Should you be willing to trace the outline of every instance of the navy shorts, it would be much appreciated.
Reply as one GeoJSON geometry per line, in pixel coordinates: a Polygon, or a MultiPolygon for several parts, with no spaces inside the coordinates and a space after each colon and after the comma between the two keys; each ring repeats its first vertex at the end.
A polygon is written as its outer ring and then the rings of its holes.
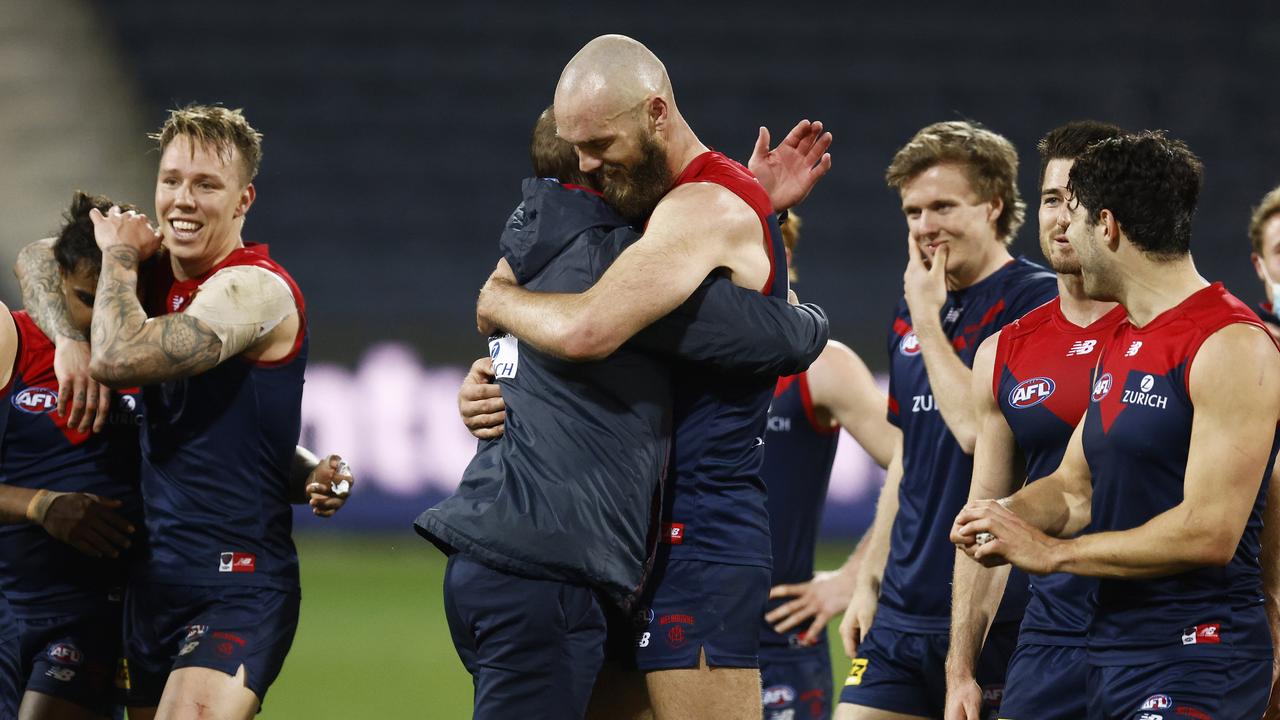
{"type": "Polygon", "coordinates": [[[831,662],[827,644],[822,642],[810,647],[800,648],[761,648],[760,656],[763,714],[764,720],[827,720],[831,717],[833,688],[831,662]]]}
{"type": "Polygon", "coordinates": [[[633,667],[645,672],[699,667],[699,652],[705,652],[708,667],[758,668],[759,630],[770,586],[771,572],[767,567],[669,559],[655,572],[641,605],[633,636],[634,663],[623,662],[624,667],[633,667]]]}
{"type": "Polygon", "coordinates": [[[447,563],[444,582],[445,612],[453,642],[460,658],[473,679],[474,693],[473,719],[480,720],[499,718],[545,719],[583,717],[604,656],[606,622],[600,603],[592,589],[554,581],[529,579],[492,569],[462,554],[454,554],[447,563]]]}
{"type": "Polygon", "coordinates": [[[1265,659],[1198,658],[1193,660],[1159,661],[1137,666],[1089,666],[1088,720],[1243,720],[1261,717],[1270,694],[1271,663],[1265,659]]]}
{"type": "Polygon", "coordinates": [[[16,627],[0,628],[0,720],[16,720],[23,684],[20,673],[19,642],[16,627]]]}
{"type": "Polygon", "coordinates": [[[1009,664],[1005,684],[1005,689],[999,715],[1002,720],[1081,720],[1087,716],[1087,685],[1089,668],[1086,648],[1082,647],[1029,644],[1019,644],[1009,664]]]}
{"type": "Polygon", "coordinates": [[[256,587],[230,586],[182,586],[153,583],[132,584],[126,596],[124,678],[129,706],[157,707],[170,671],[191,667],[209,668],[234,676],[243,665],[246,685],[262,702],[270,685],[277,679],[296,632],[300,608],[300,592],[256,587]]]}
{"type": "MultiPolygon", "coordinates": [[[[948,634],[926,634],[902,632],[873,624],[863,640],[840,695],[840,702],[916,716],[940,717],[944,714],[946,687],[944,667],[949,641],[948,634]]],[[[1007,622],[992,626],[978,661],[977,680],[983,692],[982,717],[995,719],[1002,699],[1006,669],[1016,643],[1019,622],[1007,622]]]]}
{"type": "Polygon", "coordinates": [[[115,717],[124,700],[123,688],[117,686],[117,672],[121,664],[122,650],[122,604],[119,599],[104,599],[88,605],[81,612],[45,618],[19,618],[22,677],[26,679],[26,689],[75,703],[99,715],[115,717]]]}

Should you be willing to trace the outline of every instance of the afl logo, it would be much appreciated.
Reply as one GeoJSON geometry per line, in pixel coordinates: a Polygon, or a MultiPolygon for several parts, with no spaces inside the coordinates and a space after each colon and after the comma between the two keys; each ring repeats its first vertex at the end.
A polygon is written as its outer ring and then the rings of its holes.
{"type": "Polygon", "coordinates": [[[24,412],[34,414],[45,414],[55,409],[58,401],[58,395],[56,391],[47,388],[37,387],[31,387],[20,391],[12,397],[11,402],[14,407],[24,412]]]}
{"type": "Polygon", "coordinates": [[[902,337],[899,348],[900,353],[905,356],[913,356],[920,353],[920,347],[918,338],[913,330],[902,337]]]}
{"type": "Polygon", "coordinates": [[[1045,377],[1036,377],[1021,382],[1010,391],[1008,401],[1011,406],[1017,409],[1026,409],[1037,405],[1048,399],[1054,393],[1055,385],[1052,379],[1045,377]]]}
{"type": "Polygon", "coordinates": [[[1113,385],[1113,379],[1111,373],[1105,373],[1098,379],[1094,385],[1091,397],[1092,401],[1099,402],[1106,397],[1113,385]]]}

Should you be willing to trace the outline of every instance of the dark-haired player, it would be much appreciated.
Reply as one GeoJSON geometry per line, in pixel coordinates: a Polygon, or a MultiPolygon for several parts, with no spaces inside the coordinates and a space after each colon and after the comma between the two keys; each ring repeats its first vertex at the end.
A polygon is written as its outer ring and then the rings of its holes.
{"type": "MultiPolygon", "coordinates": [[[[829,718],[832,705],[832,673],[826,633],[827,621],[846,607],[853,577],[844,570],[814,576],[814,562],[817,534],[842,426],[882,468],[888,464],[901,435],[882,414],[887,400],[862,360],[846,346],[831,340],[806,372],[779,378],[770,407],[761,477],[768,491],[768,507],[773,558],[769,608],[760,625],[760,666],[765,720],[800,717],[829,718]]],[[[787,251],[790,281],[796,280],[792,265],[802,220],[793,210],[780,225],[787,251]]]]}
{"type": "MultiPolygon", "coordinates": [[[[138,427],[141,398],[137,388],[119,392],[101,434],[70,428],[67,417],[56,413],[57,385],[53,370],[53,344],[25,311],[0,312],[0,396],[5,402],[0,414],[0,522],[0,588],[18,617],[21,642],[20,659],[26,690],[22,703],[23,718],[89,719],[113,716],[119,701],[114,681],[121,652],[122,601],[127,577],[126,552],[137,538],[134,532],[143,519],[137,482],[139,469],[138,427]]],[[[111,201],[77,192],[53,247],[71,325],[84,333],[89,329],[101,260],[87,213],[93,208],[109,209],[111,201]]]]}
{"type": "MultiPolygon", "coordinates": [[[[1125,314],[1114,302],[1093,300],[1084,292],[1080,264],[1064,233],[1070,222],[1068,180],[1072,163],[1090,144],[1122,134],[1117,126],[1082,120],[1052,130],[1039,142],[1040,166],[1039,236],[1042,253],[1058,277],[1058,298],[1035,309],[984,341],[975,357],[973,377],[978,427],[970,500],[1003,497],[1055,470],[1088,403],[1093,369],[1107,339],[1125,314]]],[[[1085,717],[1086,677],[1085,638],[1090,617],[1087,596],[1097,583],[1090,578],[1059,574],[1031,578],[1031,595],[1007,673],[999,717],[1012,719],[1073,720],[1085,717]]],[[[975,678],[975,667],[988,624],[996,612],[1008,578],[1008,568],[985,569],[956,552],[953,586],[951,641],[947,662],[947,720],[981,720],[982,693],[975,678]]]]}
{"type": "MultiPolygon", "coordinates": [[[[1055,276],[1039,266],[1009,254],[1008,247],[1022,221],[1025,207],[1016,190],[1017,154],[1008,139],[970,122],[941,122],[924,128],[896,153],[885,176],[890,186],[898,189],[908,228],[908,263],[904,278],[905,297],[898,304],[888,338],[890,366],[889,419],[902,430],[900,487],[890,472],[878,503],[875,522],[863,544],[870,543],[840,632],[853,659],[836,717],[865,720],[941,716],[945,701],[944,665],[950,624],[949,581],[955,553],[946,536],[948,522],[963,505],[969,489],[977,422],[973,416],[971,363],[981,342],[1001,327],[1055,296],[1055,276]]],[[[990,634],[979,679],[994,693],[1000,686],[1027,595],[1010,592],[990,634]]]]}
{"type": "Polygon", "coordinates": [[[982,563],[1009,562],[1032,573],[1064,572],[1100,578],[1089,639],[1089,718],[1252,718],[1261,716],[1271,684],[1271,637],[1263,601],[1258,557],[1266,488],[1276,453],[1280,415],[1280,352],[1258,317],[1218,283],[1210,284],[1198,274],[1189,251],[1192,220],[1203,176],[1200,162],[1182,142],[1147,132],[1101,141],[1082,154],[1071,169],[1069,187],[1074,207],[1067,235],[1080,260],[1086,293],[1094,299],[1121,302],[1129,317],[1104,344],[1085,417],[1074,434],[1059,469],[1004,500],[971,502],[957,517],[951,539],[982,563]]]}

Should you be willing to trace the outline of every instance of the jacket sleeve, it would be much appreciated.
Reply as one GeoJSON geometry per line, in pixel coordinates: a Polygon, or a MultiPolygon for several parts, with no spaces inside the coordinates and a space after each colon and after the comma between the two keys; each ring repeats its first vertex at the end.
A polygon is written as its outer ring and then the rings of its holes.
{"type": "Polygon", "coordinates": [[[686,302],[633,337],[633,346],[653,353],[731,373],[770,376],[792,375],[806,370],[826,346],[829,335],[828,321],[825,313],[818,305],[808,304],[794,306],[785,301],[742,288],[723,277],[706,280],[686,302]]]}

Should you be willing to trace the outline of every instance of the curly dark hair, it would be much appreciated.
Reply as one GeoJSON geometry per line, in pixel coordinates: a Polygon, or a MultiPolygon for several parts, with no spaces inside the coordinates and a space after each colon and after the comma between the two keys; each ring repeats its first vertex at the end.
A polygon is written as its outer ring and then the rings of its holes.
{"type": "Polygon", "coordinates": [[[1099,213],[1105,209],[1111,212],[1130,241],[1145,252],[1158,259],[1173,259],[1189,253],[1192,221],[1202,183],[1203,165],[1199,158],[1181,141],[1167,137],[1164,131],[1145,131],[1104,140],[1089,147],[1076,161],[1071,171],[1068,188],[1085,209],[1091,224],[1096,223],[1099,213]]]}
{"type": "MultiPolygon", "coordinates": [[[[105,196],[92,196],[78,189],[74,194],[69,208],[63,215],[64,223],[58,232],[53,247],[55,259],[63,272],[73,273],[82,267],[87,267],[97,274],[101,268],[102,254],[95,240],[94,227],[89,215],[90,211],[95,208],[105,214],[115,202],[105,196]]],[[[123,211],[136,210],[133,205],[120,205],[123,211]]]]}
{"type": "Polygon", "coordinates": [[[1038,187],[1042,187],[1048,163],[1054,159],[1075,160],[1091,145],[1097,142],[1122,135],[1124,131],[1117,125],[1087,119],[1069,122],[1050,131],[1036,144],[1040,159],[1038,187]]]}

